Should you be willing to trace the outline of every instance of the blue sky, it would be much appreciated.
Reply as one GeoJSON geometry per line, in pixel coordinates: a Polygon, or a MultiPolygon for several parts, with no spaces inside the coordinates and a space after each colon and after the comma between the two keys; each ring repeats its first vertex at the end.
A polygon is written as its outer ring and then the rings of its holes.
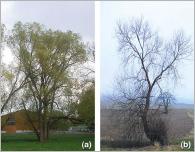
{"type": "MultiPolygon", "coordinates": [[[[134,1],[130,2],[126,1],[116,2],[104,1],[106,2],[101,2],[100,11],[101,12],[100,19],[100,31],[100,41],[101,45],[100,50],[101,50],[100,55],[100,83],[101,95],[103,95],[111,93],[118,73],[120,73],[121,67],[121,58],[118,52],[117,53],[118,45],[117,40],[115,36],[116,26],[117,21],[126,22],[133,17],[139,17],[143,16],[145,20],[147,20],[154,30],[159,32],[159,35],[165,39],[170,38],[171,35],[177,30],[183,29],[187,35],[191,37],[191,40],[194,45],[194,2],[174,1],[170,2],[166,1],[162,2],[158,1],[157,2],[151,1],[142,2],[138,1],[134,1]]],[[[176,86],[174,87],[171,86],[172,92],[180,102],[194,102],[194,62],[193,58],[194,54],[192,54],[191,60],[186,61],[179,66],[179,70],[181,77],[176,86]]]]}

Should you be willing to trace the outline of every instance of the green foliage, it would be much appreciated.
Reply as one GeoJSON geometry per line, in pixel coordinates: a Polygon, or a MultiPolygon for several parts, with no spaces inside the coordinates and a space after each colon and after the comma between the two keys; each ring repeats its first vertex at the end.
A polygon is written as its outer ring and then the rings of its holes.
{"type": "Polygon", "coordinates": [[[3,129],[7,122],[8,116],[8,115],[4,116],[1,116],[1,129],[3,129]]]}
{"type": "Polygon", "coordinates": [[[78,105],[78,113],[80,118],[83,119],[90,129],[94,129],[94,125],[95,113],[95,91],[94,86],[92,86],[87,89],[87,90],[83,92],[80,99],[80,103],[78,105]]]}
{"type": "Polygon", "coordinates": [[[2,74],[2,76],[6,79],[10,81],[13,80],[14,76],[15,75],[11,72],[7,70],[3,69],[2,74]]]}
{"type": "Polygon", "coordinates": [[[70,121],[66,121],[63,119],[58,120],[56,123],[55,121],[55,125],[53,125],[49,128],[52,130],[66,131],[68,130],[71,125],[72,127],[72,123],[70,121]]]}
{"type": "MultiPolygon", "coordinates": [[[[59,119],[58,121],[54,121],[56,122],[52,125],[50,125],[50,129],[53,130],[64,130],[62,131],[68,130],[68,128],[73,124],[69,121],[64,119],[59,119]]],[[[55,118],[59,117],[63,117],[64,116],[62,112],[58,110],[54,110],[53,112],[48,115],[51,117],[57,117],[55,118]]]]}
{"type": "MultiPolygon", "coordinates": [[[[24,72],[32,77],[37,78],[33,80],[40,83],[40,77],[46,78],[47,76],[48,82],[58,84],[65,83],[69,81],[69,71],[72,66],[85,61],[86,57],[85,45],[81,41],[81,39],[79,35],[70,31],[66,32],[47,30],[41,25],[37,23],[32,23],[22,24],[21,22],[17,22],[12,30],[12,34],[9,38],[8,44],[14,51],[21,63],[22,63],[24,72]]],[[[40,91],[47,92],[49,88],[41,88],[44,89],[40,91]]]]}
{"type": "Polygon", "coordinates": [[[34,97],[38,100],[43,99],[44,101],[39,102],[47,102],[49,103],[58,91],[62,92],[62,87],[65,95],[69,96],[72,90],[73,84],[71,73],[71,67],[84,63],[86,59],[86,53],[85,46],[81,40],[81,38],[78,34],[71,31],[64,32],[60,31],[54,31],[50,29],[48,30],[44,28],[44,26],[37,23],[29,23],[23,24],[19,22],[14,25],[12,32],[13,33],[9,36],[8,43],[17,57],[22,66],[22,70],[30,82],[28,84],[31,91],[35,94],[34,97]]]}

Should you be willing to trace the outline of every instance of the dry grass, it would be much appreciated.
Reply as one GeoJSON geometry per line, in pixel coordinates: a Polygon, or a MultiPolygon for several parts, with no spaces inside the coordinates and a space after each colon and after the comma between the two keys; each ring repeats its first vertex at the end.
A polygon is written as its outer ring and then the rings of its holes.
{"type": "MultiPolygon", "coordinates": [[[[166,117],[165,119],[167,122],[168,128],[169,128],[168,132],[169,144],[168,146],[161,146],[157,143],[154,145],[138,147],[124,148],[111,147],[107,145],[102,145],[102,150],[115,150],[119,151],[123,150],[128,151],[128,150],[145,151],[145,150],[152,151],[181,151],[180,144],[182,140],[190,140],[194,144],[193,139],[194,133],[193,128],[194,130],[194,114],[193,116],[194,110],[192,109],[172,109],[166,117]]],[[[120,136],[121,132],[120,128],[120,120],[117,120],[117,118],[116,114],[112,114],[111,112],[102,110],[101,117],[101,138],[104,139],[107,137],[112,138],[110,139],[114,140],[114,137],[120,136]]],[[[193,146],[190,150],[191,150],[195,149],[194,148],[193,146]]]]}

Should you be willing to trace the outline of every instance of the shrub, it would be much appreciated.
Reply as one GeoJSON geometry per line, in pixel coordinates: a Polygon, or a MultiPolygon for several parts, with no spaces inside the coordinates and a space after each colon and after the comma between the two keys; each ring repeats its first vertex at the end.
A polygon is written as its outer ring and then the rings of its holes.
{"type": "Polygon", "coordinates": [[[168,144],[168,140],[167,133],[168,129],[165,122],[161,117],[161,116],[157,114],[158,115],[151,115],[147,118],[150,118],[148,119],[149,123],[149,128],[148,137],[153,144],[155,143],[153,142],[159,142],[162,147],[162,145],[166,145],[168,144]]]}

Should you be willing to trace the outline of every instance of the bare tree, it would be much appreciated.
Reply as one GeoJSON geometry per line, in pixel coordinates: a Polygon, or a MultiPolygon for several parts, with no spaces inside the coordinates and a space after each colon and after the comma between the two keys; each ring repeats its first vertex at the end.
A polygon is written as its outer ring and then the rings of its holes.
{"type": "Polygon", "coordinates": [[[176,80],[178,77],[178,69],[177,67],[181,61],[187,58],[191,54],[192,50],[189,37],[187,39],[183,31],[176,32],[170,40],[164,41],[160,38],[157,32],[153,32],[151,28],[148,23],[142,19],[132,19],[129,24],[125,23],[119,23],[116,34],[118,39],[119,45],[119,51],[123,57],[124,70],[124,74],[118,84],[117,95],[116,93],[117,98],[116,101],[125,108],[128,108],[134,112],[134,114],[140,117],[142,121],[145,134],[152,141],[150,125],[149,127],[148,115],[153,99],[162,89],[162,82],[168,81],[170,79],[176,80]]]}
{"type": "Polygon", "coordinates": [[[168,109],[171,104],[175,102],[176,99],[174,97],[171,93],[167,92],[163,92],[158,96],[157,100],[160,102],[160,106],[163,106],[164,108],[164,113],[167,114],[168,114],[168,109]]]}

